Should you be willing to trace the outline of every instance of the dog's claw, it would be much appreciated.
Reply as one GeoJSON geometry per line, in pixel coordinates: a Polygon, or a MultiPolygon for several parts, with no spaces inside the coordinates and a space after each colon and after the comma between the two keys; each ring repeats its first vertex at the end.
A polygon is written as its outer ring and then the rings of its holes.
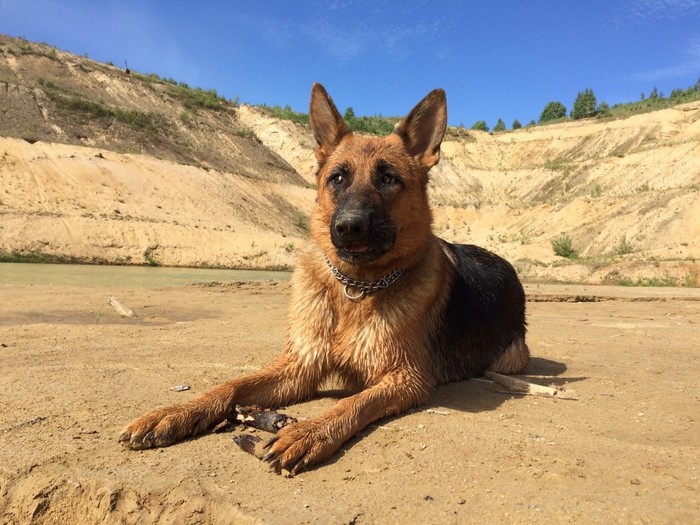
{"type": "Polygon", "coordinates": [[[148,448],[152,448],[154,445],[155,439],[155,435],[153,431],[151,431],[142,437],[141,442],[144,446],[148,448]]]}
{"type": "Polygon", "coordinates": [[[263,449],[269,449],[279,438],[278,436],[274,436],[268,440],[263,446],[263,449]]]}
{"type": "Polygon", "coordinates": [[[198,405],[184,405],[159,408],[143,415],[122,430],[119,440],[125,447],[134,450],[140,450],[158,447],[164,447],[205,432],[218,421],[217,416],[203,409],[198,405]]]}
{"type": "Polygon", "coordinates": [[[295,476],[304,470],[305,470],[306,466],[306,461],[299,461],[291,468],[290,472],[292,476],[295,476]]]}
{"type": "Polygon", "coordinates": [[[262,461],[269,461],[275,459],[273,458],[278,458],[278,456],[276,453],[272,452],[269,452],[262,457],[262,461]]]}
{"type": "Polygon", "coordinates": [[[270,468],[277,474],[281,474],[282,468],[281,457],[277,456],[268,464],[270,464],[270,468]]]}

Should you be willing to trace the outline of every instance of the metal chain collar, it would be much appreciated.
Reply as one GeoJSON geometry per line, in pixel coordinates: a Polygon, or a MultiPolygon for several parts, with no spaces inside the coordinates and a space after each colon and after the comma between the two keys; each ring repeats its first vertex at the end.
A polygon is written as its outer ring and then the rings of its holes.
{"type": "Polygon", "coordinates": [[[375,292],[378,290],[387,288],[397,280],[403,273],[403,269],[396,269],[387,275],[376,281],[361,281],[350,278],[341,273],[339,269],[332,263],[328,257],[324,255],[325,261],[334,277],[344,285],[344,293],[347,298],[354,301],[360,300],[367,294],[375,292]],[[349,292],[349,288],[354,288],[359,290],[358,294],[354,295],[349,292]]]}

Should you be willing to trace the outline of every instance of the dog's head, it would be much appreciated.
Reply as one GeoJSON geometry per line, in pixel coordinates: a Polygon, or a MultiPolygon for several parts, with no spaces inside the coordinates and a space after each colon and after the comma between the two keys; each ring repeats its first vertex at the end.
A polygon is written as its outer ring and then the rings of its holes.
{"type": "Polygon", "coordinates": [[[316,156],[318,163],[317,182],[318,204],[312,216],[311,227],[313,239],[326,254],[356,268],[384,268],[399,260],[408,262],[418,253],[430,234],[431,216],[427,194],[428,170],[438,163],[447,120],[445,91],[437,89],[428,94],[387,137],[356,136],[347,126],[327,92],[320,84],[314,84],[311,95],[310,112],[311,127],[317,143],[316,156]]]}

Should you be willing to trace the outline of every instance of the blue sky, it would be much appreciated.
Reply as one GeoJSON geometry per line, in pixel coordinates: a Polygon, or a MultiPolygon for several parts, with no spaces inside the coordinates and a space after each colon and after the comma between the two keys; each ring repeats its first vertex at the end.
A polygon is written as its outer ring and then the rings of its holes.
{"type": "Polygon", "coordinates": [[[559,100],[570,110],[577,92],[591,87],[599,100],[611,104],[636,100],[655,86],[667,96],[673,88],[693,85],[700,77],[700,0],[552,0],[548,1],[446,0],[293,1],[221,2],[123,0],[0,0],[0,33],[46,43],[100,61],[122,65],[126,59],[132,70],[169,77],[253,104],[288,105],[306,113],[311,83],[323,82],[342,112],[350,105],[357,115],[404,115],[429,91],[437,86],[447,90],[449,124],[470,126],[483,118],[491,128],[500,117],[509,128],[516,117],[524,124],[538,117],[548,101],[559,100]]]}

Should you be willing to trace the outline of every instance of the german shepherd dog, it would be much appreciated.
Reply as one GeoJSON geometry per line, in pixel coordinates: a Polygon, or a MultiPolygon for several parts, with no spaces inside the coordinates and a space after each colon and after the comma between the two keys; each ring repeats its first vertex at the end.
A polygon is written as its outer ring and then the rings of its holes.
{"type": "Polygon", "coordinates": [[[477,246],[450,244],[431,233],[432,217],[427,194],[428,171],[438,163],[447,121],[446,95],[442,89],[431,91],[386,138],[357,136],[350,130],[322,85],[315,84],[310,97],[310,123],[317,145],[317,203],[310,220],[311,247],[300,259],[292,280],[291,312],[284,353],[259,372],[232,379],[187,403],[153,410],[129,424],[118,439],[128,448],[137,449],[166,446],[207,431],[231,415],[236,405],[284,406],[312,398],[329,376],[337,376],[351,393],[322,416],[285,426],[267,445],[266,460],[295,474],[330,457],[348,440],[372,422],[427,402],[436,385],[478,376],[488,370],[504,374],[523,373],[530,356],[526,345],[525,298],[523,288],[509,262],[477,246]]]}

